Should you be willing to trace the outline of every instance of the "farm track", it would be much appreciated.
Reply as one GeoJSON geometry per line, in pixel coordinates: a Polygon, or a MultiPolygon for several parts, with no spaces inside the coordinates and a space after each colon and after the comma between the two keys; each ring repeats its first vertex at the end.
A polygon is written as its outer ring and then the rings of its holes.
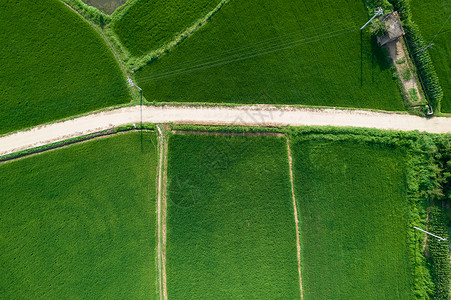
{"type": "MultiPolygon", "coordinates": [[[[289,107],[291,106],[278,107],[263,105],[229,107],[219,106],[185,106],[168,105],[164,106],[144,106],[142,112],[142,121],[152,123],[171,123],[213,125],[273,126],[322,126],[359,127],[408,131],[416,130],[434,133],[451,133],[451,118],[439,117],[428,119],[412,115],[383,112],[378,112],[358,110],[346,110],[303,108],[289,107]]],[[[98,112],[77,118],[39,126],[26,130],[6,135],[0,137],[0,156],[15,152],[48,144],[59,141],[117,127],[121,125],[137,123],[141,122],[140,106],[131,106],[108,111],[98,112]]]]}
{"type": "Polygon", "coordinates": [[[289,169],[291,188],[293,202],[294,216],[296,231],[297,254],[298,266],[299,280],[301,300],[303,300],[304,296],[303,295],[302,278],[301,271],[301,255],[300,236],[299,219],[297,209],[297,205],[295,196],[294,185],[293,173],[292,162],[292,158],[290,144],[289,137],[287,137],[287,147],[288,155],[289,169]]]}
{"type": "Polygon", "coordinates": [[[157,125],[158,133],[158,144],[159,156],[158,170],[157,203],[157,231],[158,243],[157,247],[158,273],[158,282],[160,299],[167,300],[166,281],[166,256],[165,252],[166,242],[166,175],[166,167],[167,143],[165,143],[165,133],[161,130],[160,125],[157,125]]]}

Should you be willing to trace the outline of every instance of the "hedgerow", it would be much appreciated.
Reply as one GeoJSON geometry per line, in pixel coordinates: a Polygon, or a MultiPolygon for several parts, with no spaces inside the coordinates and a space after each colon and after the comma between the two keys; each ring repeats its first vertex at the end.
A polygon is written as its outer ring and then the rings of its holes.
{"type": "MultiPolygon", "coordinates": [[[[428,260],[431,270],[432,277],[435,285],[434,292],[432,296],[433,299],[441,299],[446,300],[450,299],[450,291],[451,267],[450,254],[448,242],[439,240],[434,237],[428,237],[428,243],[427,247],[429,256],[428,260]]],[[[432,233],[439,236],[444,237],[448,236],[445,219],[442,211],[437,206],[432,206],[429,211],[428,230],[432,233]]]]}
{"type": "Polygon", "coordinates": [[[428,45],[422,36],[418,27],[412,19],[410,9],[410,0],[390,0],[395,10],[399,13],[405,32],[405,36],[410,53],[417,68],[419,74],[423,82],[426,94],[430,104],[434,110],[440,110],[441,99],[443,98],[443,92],[434,66],[429,53],[427,50],[422,51],[415,53],[428,45]]]}

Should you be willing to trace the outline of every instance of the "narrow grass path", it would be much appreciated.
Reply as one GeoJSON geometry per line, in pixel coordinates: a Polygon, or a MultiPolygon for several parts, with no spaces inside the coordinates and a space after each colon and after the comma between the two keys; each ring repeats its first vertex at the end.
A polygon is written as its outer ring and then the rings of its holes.
{"type": "Polygon", "coordinates": [[[289,169],[291,188],[292,195],[293,201],[294,215],[296,231],[297,253],[298,267],[299,277],[299,281],[301,300],[304,300],[302,283],[301,264],[301,256],[300,251],[301,253],[300,240],[299,219],[297,210],[297,206],[294,189],[293,171],[292,164],[292,157],[289,137],[287,137],[287,145],[288,155],[289,169]]]}
{"type": "Polygon", "coordinates": [[[164,258],[163,260],[164,255],[163,251],[164,247],[163,229],[162,220],[162,211],[163,185],[163,177],[164,167],[165,145],[164,141],[165,137],[159,125],[157,125],[158,134],[158,141],[159,161],[158,168],[157,203],[157,237],[158,241],[157,246],[157,258],[158,270],[159,290],[159,294],[160,300],[167,299],[167,295],[165,298],[165,285],[164,258]]]}

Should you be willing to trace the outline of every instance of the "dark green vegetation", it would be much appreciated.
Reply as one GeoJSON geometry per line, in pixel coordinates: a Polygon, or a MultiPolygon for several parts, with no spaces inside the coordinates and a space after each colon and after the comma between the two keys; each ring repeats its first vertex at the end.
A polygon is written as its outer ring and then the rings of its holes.
{"type": "Polygon", "coordinates": [[[302,274],[305,299],[355,299],[359,298],[376,299],[413,299],[413,270],[409,256],[408,235],[409,226],[408,222],[409,210],[406,183],[406,152],[399,149],[375,144],[361,144],[355,141],[330,140],[315,137],[294,142],[292,147],[294,163],[295,189],[300,213],[302,274]]]}
{"type": "Polygon", "coordinates": [[[112,28],[117,34],[121,41],[134,57],[145,54],[150,51],[158,48],[164,44],[172,40],[175,36],[186,28],[194,24],[194,22],[204,16],[218,4],[220,0],[175,0],[171,1],[159,0],[138,0],[131,3],[113,18],[112,28]]]}
{"type": "Polygon", "coordinates": [[[362,1],[336,1],[322,2],[283,0],[230,1],[199,30],[170,53],[153,62],[139,71],[136,76],[139,85],[143,87],[146,99],[154,101],[236,103],[274,103],[316,105],[404,110],[401,97],[384,55],[366,30],[361,36],[358,28],[369,19],[362,1]]]}
{"type": "Polygon", "coordinates": [[[418,26],[427,45],[434,43],[433,47],[428,49],[438,75],[443,92],[443,98],[441,104],[442,112],[451,113],[451,16],[451,2],[448,0],[431,0],[427,1],[417,0],[411,0],[411,6],[412,18],[418,26]]]}
{"type": "Polygon", "coordinates": [[[7,0],[2,2],[0,13],[0,22],[3,26],[0,32],[0,105],[0,134],[113,105],[123,103],[129,99],[125,81],[117,63],[98,33],[60,1],[54,0],[30,1],[7,0]]]}
{"type": "MultiPolygon", "coordinates": [[[[435,286],[435,290],[433,295],[433,299],[439,299],[448,300],[450,297],[450,279],[451,273],[449,251],[449,244],[445,241],[441,241],[432,237],[428,237],[428,246],[429,262],[431,266],[432,274],[435,286]]],[[[442,211],[437,207],[431,207],[429,214],[428,230],[439,236],[446,237],[448,236],[447,232],[446,223],[442,211]]]]}
{"type": "Polygon", "coordinates": [[[168,297],[179,299],[264,299],[295,299],[300,297],[296,252],[296,237],[291,194],[286,142],[286,138],[266,137],[241,137],[178,135],[172,135],[169,140],[168,175],[167,246],[167,275],[168,297]]]}
{"type": "Polygon", "coordinates": [[[449,234],[451,226],[451,136],[441,135],[443,136],[435,136],[433,141],[427,149],[429,160],[429,175],[428,181],[433,183],[427,196],[428,200],[429,211],[427,227],[430,232],[442,237],[448,238],[448,241],[440,241],[432,237],[428,237],[427,246],[428,261],[435,287],[432,299],[450,299],[451,270],[449,246],[450,247],[449,234]]]}
{"type": "Polygon", "coordinates": [[[157,287],[155,253],[155,184],[157,155],[154,146],[156,140],[154,134],[143,132],[142,147],[139,133],[122,134],[77,145],[0,165],[0,262],[1,268],[0,293],[4,299],[64,299],[113,298],[130,299],[157,298],[157,287]]]}
{"type": "Polygon", "coordinates": [[[407,42],[407,46],[418,72],[417,72],[423,83],[425,94],[429,103],[435,112],[439,111],[443,96],[443,91],[434,64],[428,51],[424,51],[430,41],[424,39],[422,34],[419,28],[412,18],[412,13],[410,7],[410,0],[389,0],[393,5],[393,9],[399,13],[405,33],[405,39],[407,42]]]}

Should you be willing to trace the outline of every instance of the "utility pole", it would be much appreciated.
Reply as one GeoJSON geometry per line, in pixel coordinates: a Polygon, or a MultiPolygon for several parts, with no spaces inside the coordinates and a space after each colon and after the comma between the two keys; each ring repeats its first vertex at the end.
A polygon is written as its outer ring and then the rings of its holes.
{"type": "Polygon", "coordinates": [[[383,14],[383,9],[381,7],[377,7],[375,11],[375,15],[366,23],[359,29],[362,30],[375,18],[375,17],[383,14]]]}
{"type": "Polygon", "coordinates": [[[140,94],[140,127],[142,131],[142,99],[143,93],[141,88],[134,83],[130,77],[127,77],[127,80],[130,87],[134,86],[135,87],[139,90],[140,94]]]}
{"type": "Polygon", "coordinates": [[[412,227],[427,234],[433,236],[442,241],[445,241],[446,239],[447,238],[443,238],[428,232],[419,228],[415,226],[412,227]]]}

